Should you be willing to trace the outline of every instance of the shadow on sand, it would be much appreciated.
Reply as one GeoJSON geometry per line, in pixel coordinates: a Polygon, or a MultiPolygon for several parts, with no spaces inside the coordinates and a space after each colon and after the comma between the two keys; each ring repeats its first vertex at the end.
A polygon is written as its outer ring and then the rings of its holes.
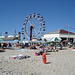
{"type": "Polygon", "coordinates": [[[4,50],[0,50],[0,52],[6,52],[4,50]]]}
{"type": "Polygon", "coordinates": [[[51,64],[53,62],[48,62],[45,64],[51,64]]]}
{"type": "Polygon", "coordinates": [[[68,50],[68,48],[63,48],[60,50],[68,50]]]}
{"type": "Polygon", "coordinates": [[[50,53],[46,53],[46,55],[50,55],[50,53]]]}

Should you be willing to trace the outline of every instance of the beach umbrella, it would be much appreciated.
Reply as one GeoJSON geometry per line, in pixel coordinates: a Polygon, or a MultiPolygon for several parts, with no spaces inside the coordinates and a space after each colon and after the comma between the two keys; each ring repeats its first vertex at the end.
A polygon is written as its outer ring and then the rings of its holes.
{"type": "Polygon", "coordinates": [[[2,41],[4,40],[0,38],[0,41],[2,41]]]}
{"type": "Polygon", "coordinates": [[[20,40],[15,39],[13,42],[16,43],[20,40]]]}
{"type": "Polygon", "coordinates": [[[13,41],[17,42],[20,40],[16,39],[13,41]]]}
{"type": "Polygon", "coordinates": [[[52,42],[50,41],[54,38],[49,38],[51,37],[47,38],[47,42],[52,42]]]}
{"type": "Polygon", "coordinates": [[[53,37],[55,38],[51,39],[51,41],[56,42],[60,42],[61,40],[61,38],[53,37]]]}

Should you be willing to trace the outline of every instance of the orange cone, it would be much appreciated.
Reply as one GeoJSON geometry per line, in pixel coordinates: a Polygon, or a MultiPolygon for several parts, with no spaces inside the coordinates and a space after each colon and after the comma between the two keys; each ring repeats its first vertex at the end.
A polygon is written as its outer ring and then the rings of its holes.
{"type": "Polygon", "coordinates": [[[46,64],[46,54],[44,52],[42,56],[43,60],[43,63],[46,64]]]}

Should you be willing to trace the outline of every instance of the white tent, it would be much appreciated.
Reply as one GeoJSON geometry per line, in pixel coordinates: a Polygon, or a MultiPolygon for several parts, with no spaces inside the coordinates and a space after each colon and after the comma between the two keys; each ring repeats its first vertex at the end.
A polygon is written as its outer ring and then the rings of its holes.
{"type": "Polygon", "coordinates": [[[56,42],[60,42],[61,40],[61,38],[55,37],[51,39],[51,41],[56,42]]]}

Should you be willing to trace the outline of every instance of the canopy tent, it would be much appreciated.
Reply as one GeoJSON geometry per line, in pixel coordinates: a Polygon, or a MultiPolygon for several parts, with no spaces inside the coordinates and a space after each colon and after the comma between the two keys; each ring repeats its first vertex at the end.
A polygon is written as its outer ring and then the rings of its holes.
{"type": "Polygon", "coordinates": [[[51,41],[56,42],[60,42],[61,40],[61,38],[55,37],[51,39],[51,41]]]}
{"type": "Polygon", "coordinates": [[[52,39],[54,39],[49,37],[47,40],[47,42],[51,42],[52,39]]]}

